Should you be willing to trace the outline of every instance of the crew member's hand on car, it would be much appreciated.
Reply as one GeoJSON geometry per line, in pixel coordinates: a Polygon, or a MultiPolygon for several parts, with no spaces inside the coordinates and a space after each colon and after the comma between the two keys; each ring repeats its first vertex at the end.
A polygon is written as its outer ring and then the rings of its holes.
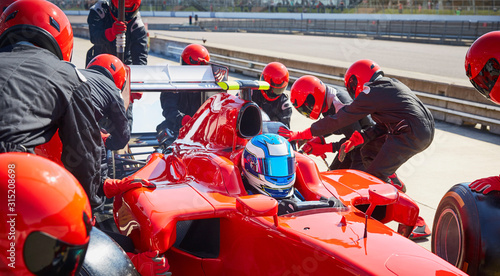
{"type": "Polygon", "coordinates": [[[123,179],[106,179],[103,186],[104,193],[106,197],[111,198],[115,196],[123,193],[129,190],[142,187],[153,188],[157,186],[148,180],[140,178],[127,177],[123,179]]]}
{"type": "Polygon", "coordinates": [[[131,92],[130,95],[130,102],[132,103],[136,100],[140,100],[142,98],[143,94],[143,92],[131,92]]]}
{"type": "Polygon", "coordinates": [[[127,252],[127,254],[131,260],[135,267],[141,276],[169,275],[171,274],[168,270],[170,266],[169,266],[168,262],[164,256],[160,256],[158,250],[154,251],[149,251],[136,254],[127,252]]]}
{"type": "Polygon", "coordinates": [[[112,26],[112,27],[105,30],[105,35],[108,40],[111,41],[115,40],[117,34],[123,33],[127,30],[127,26],[125,22],[121,21],[115,21],[112,26]]]}
{"type": "Polygon", "coordinates": [[[357,131],[355,131],[348,140],[341,145],[339,152],[339,161],[343,162],[345,158],[346,154],[353,150],[356,147],[364,143],[364,140],[361,134],[357,131]]]}
{"type": "Polygon", "coordinates": [[[288,141],[301,140],[308,140],[313,138],[310,128],[307,129],[303,131],[292,131],[284,127],[280,127],[278,131],[278,134],[288,139],[288,141]]]}
{"type": "Polygon", "coordinates": [[[489,177],[476,180],[472,182],[469,186],[471,190],[479,193],[487,194],[492,191],[500,191],[500,176],[491,176],[493,177],[489,177]]]}

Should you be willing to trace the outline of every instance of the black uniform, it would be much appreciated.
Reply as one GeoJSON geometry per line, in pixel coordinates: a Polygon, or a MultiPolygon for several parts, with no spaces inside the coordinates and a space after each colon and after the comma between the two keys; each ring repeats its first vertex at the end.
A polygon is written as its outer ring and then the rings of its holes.
{"type": "Polygon", "coordinates": [[[101,139],[92,105],[90,87],[83,77],[71,63],[62,61],[49,51],[35,46],[18,43],[12,46],[0,49],[0,119],[0,152],[15,151],[22,151],[33,152],[34,147],[48,142],[59,128],[59,137],[63,146],[61,160],[67,170],[71,172],[82,185],[88,196],[92,207],[101,204],[102,200],[98,192],[100,181],[100,169],[101,139]]]}
{"type": "Polygon", "coordinates": [[[111,123],[106,130],[110,135],[106,140],[106,148],[110,150],[118,150],[124,148],[130,140],[130,131],[123,100],[121,97],[121,91],[116,87],[114,82],[110,78],[95,70],[91,69],[79,70],[86,77],[87,81],[91,87],[91,92],[92,102],[94,107],[95,117],[97,121],[106,116],[111,123]]]}
{"type": "MultiPolygon", "coordinates": [[[[86,64],[88,64],[92,58],[100,54],[111,54],[116,56],[116,40],[110,41],[106,38],[105,33],[106,30],[112,27],[115,21],[112,16],[108,2],[103,0],[100,0],[90,8],[89,14],[87,20],[89,26],[90,40],[94,45],[88,52],[86,64]]],[[[147,32],[139,13],[131,20],[127,23],[125,57],[124,64],[143,65],[147,64],[148,51],[147,46],[147,32]]]]}
{"type": "MultiPolygon", "coordinates": [[[[332,152],[338,152],[342,144],[356,131],[361,132],[361,130],[371,127],[374,123],[368,115],[359,120],[354,122],[335,131],[329,134],[342,135],[346,136],[338,142],[332,144],[332,152]]],[[[333,160],[329,167],[330,170],[343,169],[349,169],[366,170],[362,160],[360,148],[356,148],[345,156],[347,157],[341,163],[336,156],[333,160]]],[[[327,94],[335,94],[342,104],[347,105],[351,104],[353,100],[347,91],[327,86],[327,94]]],[[[336,114],[336,110],[333,102],[330,107],[326,112],[322,113],[323,117],[327,117],[336,114]]]]}
{"type": "Polygon", "coordinates": [[[160,96],[160,101],[162,109],[162,114],[165,119],[161,124],[157,126],[157,133],[167,128],[174,132],[177,137],[178,132],[182,125],[182,118],[186,115],[193,116],[202,104],[202,93],[200,92],[174,93],[176,92],[162,92],[160,96]]]}
{"type": "Polygon", "coordinates": [[[426,149],[432,142],[434,135],[434,120],[431,113],[406,85],[395,79],[383,77],[367,85],[368,89],[359,94],[357,98],[349,105],[343,107],[337,114],[329,116],[314,123],[311,127],[311,132],[314,136],[318,136],[330,133],[348,125],[370,114],[376,125],[362,132],[363,137],[365,142],[361,149],[362,158],[367,168],[366,172],[376,176],[383,180],[387,180],[401,165],[414,155],[426,149]]]}
{"type": "Polygon", "coordinates": [[[261,91],[254,91],[252,94],[252,100],[269,116],[271,121],[276,121],[281,122],[290,128],[290,123],[292,112],[292,107],[290,102],[288,98],[284,93],[280,95],[277,99],[273,101],[269,101],[262,95],[261,91]]]}

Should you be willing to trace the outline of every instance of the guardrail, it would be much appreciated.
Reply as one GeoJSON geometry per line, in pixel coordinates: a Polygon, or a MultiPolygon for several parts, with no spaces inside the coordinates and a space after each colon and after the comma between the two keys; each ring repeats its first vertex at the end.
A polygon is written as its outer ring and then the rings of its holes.
{"type": "MultiPolygon", "coordinates": [[[[435,119],[459,125],[477,125],[496,134],[500,134],[500,106],[495,105],[477,93],[473,87],[444,82],[440,82],[395,75],[387,75],[398,79],[404,83],[417,94],[417,95],[432,112],[435,119]]],[[[206,46],[211,55],[212,61],[229,67],[230,71],[244,74],[258,79],[265,65],[273,61],[277,61],[286,65],[290,74],[291,83],[301,76],[308,74],[315,75],[327,84],[343,86],[343,79],[346,68],[323,64],[312,63],[308,61],[294,60],[261,55],[227,49],[206,46]]],[[[166,37],[152,34],[150,38],[150,51],[154,53],[172,57],[178,59],[182,49],[187,45],[194,42],[180,38],[166,37]]],[[[75,36],[88,37],[88,29],[77,26],[74,30],[75,36]]]]}

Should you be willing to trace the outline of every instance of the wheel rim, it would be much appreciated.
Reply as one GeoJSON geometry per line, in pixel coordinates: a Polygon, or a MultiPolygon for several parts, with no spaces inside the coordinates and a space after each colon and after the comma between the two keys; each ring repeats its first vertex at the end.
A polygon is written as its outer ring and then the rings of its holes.
{"type": "Polygon", "coordinates": [[[462,224],[458,214],[452,209],[448,208],[442,211],[438,219],[436,227],[436,237],[434,241],[435,254],[457,267],[461,267],[463,259],[463,249],[464,245],[462,224]]]}

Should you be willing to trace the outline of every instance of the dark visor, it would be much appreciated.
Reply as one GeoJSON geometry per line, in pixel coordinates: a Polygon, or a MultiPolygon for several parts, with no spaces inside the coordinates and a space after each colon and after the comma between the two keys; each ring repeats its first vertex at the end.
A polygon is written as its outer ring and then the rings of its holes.
{"type": "Polygon", "coordinates": [[[479,73],[472,79],[471,73],[470,64],[469,65],[466,73],[470,80],[473,86],[484,96],[489,99],[491,99],[489,95],[492,89],[495,85],[499,77],[500,73],[500,63],[494,58],[490,58],[479,73]]]}
{"type": "Polygon", "coordinates": [[[305,116],[309,118],[314,108],[315,103],[315,99],[313,95],[311,94],[309,94],[304,102],[301,106],[297,106],[297,101],[296,101],[292,103],[295,108],[296,108],[298,112],[305,116]]]}

